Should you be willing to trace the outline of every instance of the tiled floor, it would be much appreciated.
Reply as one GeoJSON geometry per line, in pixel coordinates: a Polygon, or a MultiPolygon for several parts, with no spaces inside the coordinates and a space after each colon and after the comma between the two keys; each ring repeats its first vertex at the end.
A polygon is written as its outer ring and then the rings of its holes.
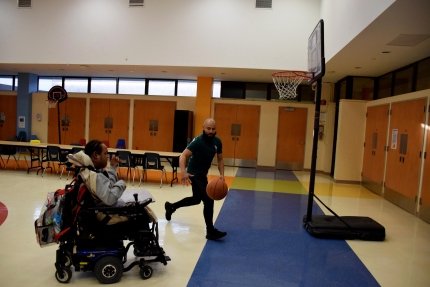
{"type": "MultiPolygon", "coordinates": [[[[190,186],[176,185],[159,187],[159,182],[144,183],[140,188],[150,191],[157,201],[150,205],[159,218],[160,243],[172,260],[165,266],[161,264],[153,264],[154,272],[151,278],[143,282],[139,275],[138,267],[124,274],[120,283],[123,286],[177,286],[287,286],[293,282],[295,286],[311,286],[305,277],[298,276],[297,266],[303,267],[299,254],[282,249],[282,244],[277,244],[279,258],[266,259],[266,265],[252,273],[253,279],[254,284],[237,284],[232,276],[224,276],[215,269],[209,268],[208,261],[214,258],[213,254],[229,253],[229,264],[240,267],[237,272],[244,276],[253,270],[239,260],[255,260],[257,255],[251,250],[243,249],[240,255],[234,256],[231,247],[238,234],[251,233],[263,227],[265,222],[278,214],[287,214],[294,209],[287,207],[294,203],[288,199],[306,197],[309,176],[308,172],[277,172],[257,171],[253,169],[245,169],[227,168],[226,172],[232,192],[231,197],[215,203],[215,213],[220,215],[216,225],[223,228],[228,227],[229,236],[223,242],[207,244],[202,213],[202,205],[180,209],[175,212],[171,221],[167,222],[164,217],[164,202],[178,200],[191,194],[190,186]],[[281,278],[278,273],[288,271],[295,275],[293,281],[281,281],[269,280],[267,272],[274,272],[272,278],[281,278]],[[264,204],[268,198],[272,199],[287,200],[285,205],[269,211],[264,204]],[[245,220],[250,217],[264,219],[250,224],[246,221],[232,226],[227,219],[236,217],[245,220]],[[233,207],[245,202],[251,202],[247,209],[248,216],[243,217],[243,210],[238,208],[236,215],[233,207]],[[211,275],[211,281],[199,281],[204,274],[211,275]],[[268,266],[274,266],[279,268],[264,268],[268,266]],[[236,259],[239,264],[233,264],[236,259]]],[[[430,225],[358,185],[333,183],[329,177],[317,175],[315,190],[317,195],[340,215],[363,215],[371,217],[385,226],[387,234],[385,242],[347,241],[345,245],[351,248],[370,274],[370,282],[374,281],[383,286],[430,286],[430,225]]],[[[29,174],[18,170],[0,170],[0,200],[7,208],[7,217],[0,227],[0,276],[3,286],[59,286],[54,276],[54,266],[56,245],[40,248],[36,242],[33,223],[38,214],[48,192],[64,186],[68,182],[53,175],[38,176],[33,172],[29,174]]],[[[92,273],[75,272],[69,284],[78,286],[99,285],[92,273]]],[[[330,283],[331,273],[340,272],[325,268],[326,272],[318,275],[330,283]]],[[[317,249],[324,249],[326,242],[310,237],[317,249]]],[[[260,243],[270,249],[271,239],[262,236],[260,243]]],[[[285,241],[294,244],[295,237],[290,232],[285,241]]],[[[338,258],[336,267],[347,265],[342,258],[338,258]]],[[[290,216],[285,220],[294,225],[294,218],[290,216]]],[[[273,226],[280,226],[283,222],[273,221],[273,226]]],[[[357,282],[356,286],[367,286],[364,282],[357,282]]],[[[288,225],[282,230],[289,232],[288,225]]],[[[297,232],[302,232],[301,227],[297,227],[297,232]]],[[[239,245],[235,250],[246,247],[239,245]]],[[[216,174],[216,168],[210,172],[216,174]]],[[[308,270],[299,270],[305,274],[308,270]]]]}

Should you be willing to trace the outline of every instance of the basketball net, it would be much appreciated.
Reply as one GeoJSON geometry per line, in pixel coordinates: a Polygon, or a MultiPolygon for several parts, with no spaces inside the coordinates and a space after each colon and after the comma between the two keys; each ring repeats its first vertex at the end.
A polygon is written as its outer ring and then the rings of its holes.
{"type": "Polygon", "coordinates": [[[272,74],[272,78],[276,88],[279,94],[279,99],[294,99],[298,96],[296,90],[300,83],[304,80],[307,82],[311,79],[310,73],[301,71],[285,71],[281,72],[277,72],[272,74]]]}
{"type": "Polygon", "coordinates": [[[48,104],[48,108],[50,109],[52,108],[56,108],[57,106],[58,101],[52,100],[47,100],[48,104]]]}

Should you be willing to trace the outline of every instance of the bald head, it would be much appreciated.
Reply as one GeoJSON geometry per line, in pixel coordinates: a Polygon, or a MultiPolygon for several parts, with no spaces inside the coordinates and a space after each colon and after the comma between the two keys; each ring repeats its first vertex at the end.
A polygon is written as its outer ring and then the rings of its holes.
{"type": "Polygon", "coordinates": [[[216,126],[215,120],[212,118],[208,118],[204,121],[203,128],[204,128],[209,125],[214,126],[216,126]]]}
{"type": "Polygon", "coordinates": [[[216,124],[214,119],[213,118],[209,118],[204,121],[203,128],[204,134],[208,136],[209,137],[214,137],[216,134],[216,124]]]}

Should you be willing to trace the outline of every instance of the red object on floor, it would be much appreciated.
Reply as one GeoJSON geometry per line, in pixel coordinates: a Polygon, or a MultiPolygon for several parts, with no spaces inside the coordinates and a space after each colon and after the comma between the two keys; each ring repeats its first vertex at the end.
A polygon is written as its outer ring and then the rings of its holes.
{"type": "Polygon", "coordinates": [[[8,212],[7,208],[1,201],[0,203],[0,224],[1,226],[6,219],[8,214],[8,212]]]}

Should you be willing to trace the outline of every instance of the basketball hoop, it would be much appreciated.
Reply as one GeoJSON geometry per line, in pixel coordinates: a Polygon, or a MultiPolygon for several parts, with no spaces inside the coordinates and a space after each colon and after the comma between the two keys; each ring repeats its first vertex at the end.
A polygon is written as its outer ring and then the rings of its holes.
{"type": "Polygon", "coordinates": [[[48,107],[50,108],[54,108],[58,105],[57,104],[62,102],[66,100],[68,96],[66,91],[63,87],[59,86],[54,86],[49,90],[48,95],[48,107]]]}
{"type": "Polygon", "coordinates": [[[311,73],[302,71],[285,71],[281,72],[276,72],[272,74],[272,78],[277,89],[279,94],[279,99],[295,99],[297,96],[296,90],[300,83],[303,81],[309,82],[311,79],[311,73]]]}

